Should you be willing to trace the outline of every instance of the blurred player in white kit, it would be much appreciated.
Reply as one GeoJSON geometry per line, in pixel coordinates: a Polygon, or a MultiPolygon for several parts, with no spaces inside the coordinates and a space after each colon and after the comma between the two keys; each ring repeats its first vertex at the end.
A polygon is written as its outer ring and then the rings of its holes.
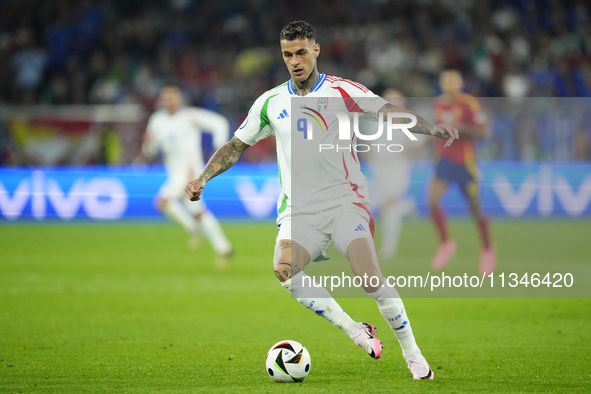
{"type": "Polygon", "coordinates": [[[204,163],[201,142],[201,132],[208,132],[212,134],[214,148],[218,149],[227,141],[229,134],[229,122],[224,116],[205,109],[184,106],[181,92],[177,85],[169,84],[162,88],[159,99],[162,108],[150,116],[142,147],[143,156],[153,158],[160,149],[162,153],[163,161],[167,174],[167,181],[160,189],[156,207],[173,220],[181,224],[189,236],[189,247],[195,250],[199,247],[202,232],[211,244],[218,257],[218,263],[223,269],[233,251],[232,245],[226,237],[218,221],[202,202],[190,203],[185,197],[185,185],[203,171],[204,163]]]}
{"type": "MultiPolygon", "coordinates": [[[[415,212],[416,208],[415,201],[406,195],[410,185],[412,166],[412,158],[422,145],[421,141],[410,141],[401,131],[394,133],[391,141],[386,140],[385,134],[380,138],[384,141],[376,140],[375,143],[394,144],[402,145],[404,149],[400,152],[390,152],[383,149],[378,152],[374,151],[368,155],[370,168],[376,185],[376,190],[380,205],[381,231],[381,245],[379,250],[380,256],[386,259],[393,258],[397,251],[404,219],[415,212]]],[[[392,104],[399,107],[405,107],[406,101],[402,93],[395,89],[388,89],[383,92],[382,97],[392,104]]],[[[367,130],[374,130],[376,126],[371,124],[367,130]]],[[[364,121],[365,125],[370,122],[364,121]]]]}

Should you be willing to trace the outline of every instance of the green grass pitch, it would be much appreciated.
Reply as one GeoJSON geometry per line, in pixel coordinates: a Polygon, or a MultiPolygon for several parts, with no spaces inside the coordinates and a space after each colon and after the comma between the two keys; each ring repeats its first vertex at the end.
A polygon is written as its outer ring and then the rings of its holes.
{"type": "MultiPolygon", "coordinates": [[[[374,323],[385,346],[382,360],[373,360],[332,325],[298,305],[279,284],[272,271],[271,261],[276,230],[273,223],[224,223],[227,234],[235,244],[236,254],[233,264],[225,273],[213,268],[213,253],[206,243],[199,252],[188,252],[183,230],[169,224],[0,224],[0,393],[160,392],[165,393],[217,392],[264,393],[288,392],[359,393],[473,393],[591,392],[591,299],[408,299],[404,300],[419,344],[435,372],[435,381],[413,381],[402,357],[398,343],[371,299],[341,299],[341,304],[354,319],[374,323]],[[275,384],[264,371],[264,356],[272,344],[285,338],[300,341],[310,350],[313,369],[302,384],[275,384]]],[[[566,261],[572,264],[591,264],[589,246],[590,223],[549,221],[507,222],[492,223],[501,269],[510,262],[566,261]]],[[[428,222],[414,221],[405,226],[399,258],[386,264],[409,261],[427,267],[435,247],[435,233],[428,222]]],[[[472,267],[479,251],[471,222],[452,222],[452,231],[460,247],[454,264],[461,269],[472,267]]]]}

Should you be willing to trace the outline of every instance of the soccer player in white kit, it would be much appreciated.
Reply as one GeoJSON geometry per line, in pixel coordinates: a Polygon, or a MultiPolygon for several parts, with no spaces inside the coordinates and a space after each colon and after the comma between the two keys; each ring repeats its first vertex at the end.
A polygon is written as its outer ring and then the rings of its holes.
{"type": "Polygon", "coordinates": [[[164,165],[167,173],[167,180],[160,190],[157,202],[158,208],[172,219],[183,226],[189,237],[189,246],[193,249],[198,249],[202,232],[207,237],[218,257],[217,263],[222,269],[227,264],[233,250],[219,223],[212,213],[206,208],[203,202],[191,203],[184,198],[184,189],[187,183],[203,170],[204,164],[201,142],[201,133],[205,131],[212,133],[214,148],[219,148],[227,141],[229,130],[229,121],[223,116],[206,109],[183,106],[182,94],[176,85],[166,85],[160,92],[160,102],[163,108],[152,114],[149,120],[142,148],[144,156],[153,157],[159,150],[162,152],[164,165]]]}
{"type": "MultiPolygon", "coordinates": [[[[373,238],[373,220],[367,208],[371,205],[367,196],[367,187],[356,156],[352,151],[341,151],[311,156],[306,170],[292,167],[292,152],[299,153],[307,149],[304,132],[292,131],[289,114],[292,97],[318,98],[337,97],[370,117],[377,118],[377,113],[410,112],[405,109],[393,106],[358,83],[319,73],[316,60],[320,52],[320,45],[316,43],[314,31],[307,22],[295,21],[287,25],[280,34],[281,53],[292,78],[287,82],[263,94],[256,100],[247,117],[232,139],[214,154],[199,177],[187,185],[186,192],[191,201],[199,200],[206,183],[232,166],[244,150],[269,135],[275,135],[282,191],[278,203],[278,231],[273,262],[275,274],[288,291],[301,288],[303,282],[311,279],[303,271],[307,264],[322,257],[323,252],[331,242],[349,260],[354,274],[361,277],[365,275],[379,278],[378,286],[362,285],[369,296],[375,299],[380,311],[398,339],[405,359],[414,379],[433,379],[433,373],[417,345],[403,304],[399,297],[391,297],[391,289],[382,286],[384,279],[377,260],[373,238]],[[298,206],[292,206],[292,200],[298,201],[298,206]],[[292,184],[304,187],[293,188],[292,184]],[[315,213],[310,207],[318,208],[315,213]]],[[[375,326],[353,320],[324,288],[315,289],[315,295],[292,293],[298,302],[341,329],[373,358],[381,358],[382,342],[375,337],[375,326]]],[[[449,145],[458,136],[457,130],[448,125],[433,125],[417,116],[417,123],[411,132],[433,135],[448,140],[449,145]]],[[[325,132],[315,134],[322,142],[336,139],[335,124],[337,120],[332,119],[325,132]]]]}

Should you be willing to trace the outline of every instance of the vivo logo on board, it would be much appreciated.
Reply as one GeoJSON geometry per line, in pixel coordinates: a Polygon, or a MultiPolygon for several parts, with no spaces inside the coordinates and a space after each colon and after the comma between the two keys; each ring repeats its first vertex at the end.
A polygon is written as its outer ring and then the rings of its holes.
{"type": "Polygon", "coordinates": [[[75,180],[69,190],[63,190],[57,180],[46,176],[43,171],[32,171],[30,178],[23,178],[13,192],[9,193],[4,185],[0,180],[0,214],[9,220],[16,220],[21,216],[28,202],[31,204],[31,216],[38,220],[42,220],[47,216],[48,206],[52,207],[58,217],[64,220],[69,220],[75,217],[81,208],[88,218],[100,220],[113,220],[121,218],[124,214],[128,205],[128,193],[123,183],[118,178],[102,177],[96,177],[88,179],[82,177],[75,180]]]}
{"type": "Polygon", "coordinates": [[[562,207],[569,217],[579,217],[586,211],[591,201],[591,175],[586,176],[577,188],[573,187],[565,175],[555,173],[549,165],[541,165],[536,173],[529,174],[519,185],[512,185],[505,175],[499,173],[493,177],[492,187],[501,205],[509,216],[516,217],[523,216],[537,196],[537,203],[535,208],[540,216],[545,217],[551,216],[557,208],[562,207]]]}

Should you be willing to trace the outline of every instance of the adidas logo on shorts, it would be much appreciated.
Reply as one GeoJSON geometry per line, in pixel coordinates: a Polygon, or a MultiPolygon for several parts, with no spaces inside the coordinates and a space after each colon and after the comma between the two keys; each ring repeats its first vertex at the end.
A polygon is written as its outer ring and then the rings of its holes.
{"type": "Polygon", "coordinates": [[[354,231],[366,231],[366,230],[363,226],[362,224],[359,224],[354,231]]]}

